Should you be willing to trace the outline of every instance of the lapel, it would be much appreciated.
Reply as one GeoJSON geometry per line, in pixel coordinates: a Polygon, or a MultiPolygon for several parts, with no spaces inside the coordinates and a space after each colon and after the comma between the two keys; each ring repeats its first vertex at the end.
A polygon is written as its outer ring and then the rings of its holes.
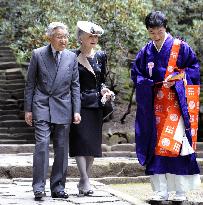
{"type": "Polygon", "coordinates": [[[64,75],[64,71],[67,71],[69,67],[68,64],[69,64],[69,60],[68,55],[69,55],[66,49],[65,48],[61,54],[60,62],[58,67],[57,72],[54,79],[51,90],[52,90],[52,92],[58,87],[61,82],[64,75]]]}
{"type": "Polygon", "coordinates": [[[82,65],[83,65],[84,68],[89,72],[95,76],[95,74],[94,70],[87,59],[88,58],[83,57],[81,53],[80,53],[77,58],[79,63],[82,65]]]}
{"type": "Polygon", "coordinates": [[[52,81],[55,79],[56,74],[57,70],[55,62],[52,51],[51,46],[52,45],[50,45],[46,46],[41,52],[41,55],[44,62],[47,70],[49,74],[52,81]]]}

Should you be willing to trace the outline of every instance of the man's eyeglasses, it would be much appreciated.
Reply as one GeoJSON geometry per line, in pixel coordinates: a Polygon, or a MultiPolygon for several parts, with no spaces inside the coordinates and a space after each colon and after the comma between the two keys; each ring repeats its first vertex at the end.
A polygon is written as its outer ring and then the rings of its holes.
{"type": "Polygon", "coordinates": [[[60,36],[56,35],[57,36],[53,36],[56,38],[60,40],[66,39],[65,40],[70,37],[69,36],[69,35],[60,36]]]}

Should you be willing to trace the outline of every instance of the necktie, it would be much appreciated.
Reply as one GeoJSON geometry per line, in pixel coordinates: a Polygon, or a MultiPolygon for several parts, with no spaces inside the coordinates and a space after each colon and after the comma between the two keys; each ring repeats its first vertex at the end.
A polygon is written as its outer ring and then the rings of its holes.
{"type": "Polygon", "coordinates": [[[57,68],[58,66],[60,61],[59,56],[59,51],[56,51],[55,56],[55,61],[57,68]]]}

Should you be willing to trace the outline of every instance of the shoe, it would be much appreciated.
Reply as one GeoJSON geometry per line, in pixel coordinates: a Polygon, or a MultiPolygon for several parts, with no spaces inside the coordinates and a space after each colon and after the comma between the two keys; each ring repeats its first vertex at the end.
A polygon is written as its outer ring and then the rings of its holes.
{"type": "Polygon", "coordinates": [[[173,201],[186,201],[187,199],[185,192],[176,192],[176,194],[173,199],[173,201]]]}
{"type": "Polygon", "coordinates": [[[80,189],[79,191],[79,195],[81,195],[88,196],[93,194],[94,193],[93,190],[84,190],[80,189]]]}
{"type": "Polygon", "coordinates": [[[163,201],[168,200],[169,195],[168,195],[167,191],[166,193],[160,191],[156,191],[156,193],[155,191],[151,199],[153,201],[163,201]]]}
{"type": "Polygon", "coordinates": [[[41,191],[37,191],[35,192],[34,193],[35,199],[36,201],[40,200],[47,195],[46,194],[46,193],[41,191]]]}
{"type": "Polygon", "coordinates": [[[80,186],[78,185],[80,184],[77,184],[78,192],[79,190],[79,195],[81,195],[88,196],[93,194],[94,193],[93,190],[89,189],[87,190],[80,186]]]}
{"type": "Polygon", "coordinates": [[[52,192],[51,194],[52,198],[64,198],[65,199],[69,197],[69,196],[66,192],[62,191],[58,192],[52,192]]]}

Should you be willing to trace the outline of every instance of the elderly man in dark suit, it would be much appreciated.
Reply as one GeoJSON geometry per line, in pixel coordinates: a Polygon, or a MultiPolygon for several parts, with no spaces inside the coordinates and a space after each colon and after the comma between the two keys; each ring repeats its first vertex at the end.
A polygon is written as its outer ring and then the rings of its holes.
{"type": "Polygon", "coordinates": [[[49,45],[34,50],[32,56],[28,70],[25,91],[24,110],[25,108],[25,120],[28,125],[35,127],[35,137],[36,141],[35,150],[33,158],[33,189],[35,197],[38,200],[45,196],[45,187],[49,161],[49,150],[50,134],[52,133],[53,137],[54,157],[54,161],[50,178],[50,186],[52,198],[68,198],[68,194],[64,191],[65,185],[68,162],[68,143],[70,122],[71,123],[79,124],[81,119],[80,112],[80,92],[78,71],[77,62],[77,56],[66,48],[68,36],[67,26],[59,22],[53,22],[48,26],[46,34],[50,43],[49,45]]]}

